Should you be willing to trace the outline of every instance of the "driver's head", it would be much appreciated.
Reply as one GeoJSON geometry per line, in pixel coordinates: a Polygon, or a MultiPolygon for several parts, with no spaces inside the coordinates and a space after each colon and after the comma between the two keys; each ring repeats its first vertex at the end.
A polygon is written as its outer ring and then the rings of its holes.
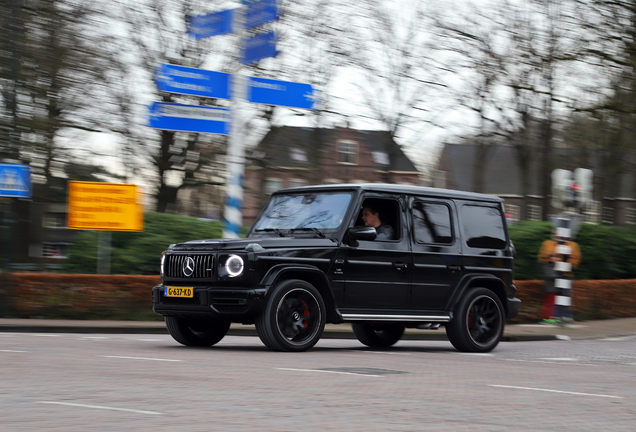
{"type": "Polygon", "coordinates": [[[378,211],[374,207],[368,206],[364,206],[362,213],[362,217],[363,221],[366,226],[378,227],[381,223],[378,211]]]}

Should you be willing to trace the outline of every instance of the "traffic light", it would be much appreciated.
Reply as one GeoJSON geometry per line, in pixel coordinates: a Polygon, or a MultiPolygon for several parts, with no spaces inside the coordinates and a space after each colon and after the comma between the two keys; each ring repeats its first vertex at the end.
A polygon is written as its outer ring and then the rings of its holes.
{"type": "Polygon", "coordinates": [[[574,172],[574,177],[569,170],[555,169],[552,173],[552,206],[556,208],[572,208],[583,209],[592,198],[592,183],[593,173],[590,169],[577,168],[574,172]]]}

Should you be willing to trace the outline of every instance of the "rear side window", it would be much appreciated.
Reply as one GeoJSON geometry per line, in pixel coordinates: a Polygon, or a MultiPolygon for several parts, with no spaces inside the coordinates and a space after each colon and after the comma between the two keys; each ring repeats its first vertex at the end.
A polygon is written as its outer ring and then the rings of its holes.
{"type": "Polygon", "coordinates": [[[504,249],[506,246],[506,236],[504,226],[504,220],[500,210],[495,207],[471,205],[464,205],[462,208],[462,215],[464,235],[464,239],[467,245],[472,248],[495,249],[504,249]]]}
{"type": "Polygon", "coordinates": [[[413,208],[414,234],[416,242],[428,244],[432,243],[443,244],[448,244],[452,243],[451,217],[450,209],[446,204],[415,201],[413,208]]]}

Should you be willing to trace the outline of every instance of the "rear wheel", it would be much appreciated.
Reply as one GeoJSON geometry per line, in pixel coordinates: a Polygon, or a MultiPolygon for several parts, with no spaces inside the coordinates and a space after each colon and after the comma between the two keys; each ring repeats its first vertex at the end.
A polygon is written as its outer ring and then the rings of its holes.
{"type": "Polygon", "coordinates": [[[266,306],[256,319],[256,327],[258,335],[264,344],[272,350],[281,351],[304,351],[313,347],[321,337],[326,321],[326,311],[324,301],[316,288],[307,282],[300,280],[288,280],[282,282],[274,288],[266,306]]]}
{"type": "Polygon", "coordinates": [[[487,352],[496,347],[500,340],[504,329],[504,313],[502,304],[498,296],[488,289],[484,288],[478,288],[468,292],[457,307],[453,321],[446,326],[447,334],[450,341],[457,350],[468,352],[487,352]]]}
{"type": "Polygon", "coordinates": [[[187,346],[210,346],[219,342],[227,333],[230,327],[230,323],[221,321],[196,321],[167,316],[165,319],[166,325],[171,336],[178,342],[187,346]]]}
{"type": "Polygon", "coordinates": [[[352,329],[357,339],[362,343],[370,347],[388,347],[393,345],[401,339],[405,330],[404,326],[397,324],[372,324],[352,323],[352,329]]]}

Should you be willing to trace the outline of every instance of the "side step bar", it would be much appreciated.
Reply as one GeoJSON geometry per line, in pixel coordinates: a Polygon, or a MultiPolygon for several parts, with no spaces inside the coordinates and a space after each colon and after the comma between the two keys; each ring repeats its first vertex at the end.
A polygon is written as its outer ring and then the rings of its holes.
{"type": "Polygon", "coordinates": [[[397,321],[420,322],[451,322],[451,316],[447,315],[395,315],[373,314],[353,314],[343,313],[342,316],[345,321],[397,321]]]}

